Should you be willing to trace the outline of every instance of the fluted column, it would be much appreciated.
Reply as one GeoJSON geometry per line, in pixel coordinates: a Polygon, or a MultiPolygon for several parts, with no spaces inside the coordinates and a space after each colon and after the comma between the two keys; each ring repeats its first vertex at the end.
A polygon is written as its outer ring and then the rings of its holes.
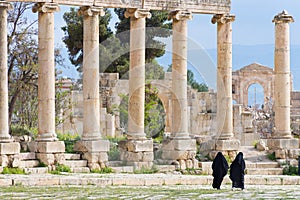
{"type": "Polygon", "coordinates": [[[182,139],[189,138],[188,127],[187,99],[187,27],[187,20],[193,19],[191,12],[185,11],[175,11],[170,13],[169,18],[173,20],[172,28],[173,26],[172,47],[172,101],[172,137],[176,139],[182,139]]]}
{"type": "Polygon", "coordinates": [[[217,23],[217,49],[218,53],[217,60],[217,132],[216,139],[223,140],[229,139],[233,137],[233,118],[232,95],[232,23],[235,19],[235,16],[230,14],[216,14],[212,19],[213,24],[217,23]]]}
{"type": "Polygon", "coordinates": [[[54,3],[38,3],[32,8],[33,12],[38,12],[38,49],[39,47],[38,56],[38,67],[39,65],[38,74],[38,134],[37,141],[56,141],[57,137],[55,131],[55,72],[54,49],[54,12],[59,11],[58,4],[54,3]]]}
{"type": "Polygon", "coordinates": [[[144,129],[144,114],[145,92],[145,32],[146,32],[145,28],[146,18],[151,18],[151,13],[147,10],[127,9],[125,13],[125,17],[130,18],[130,59],[129,82],[129,91],[128,114],[128,130],[127,139],[146,139],[146,135],[144,129]]]}
{"type": "Polygon", "coordinates": [[[83,37],[83,96],[84,100],[83,123],[83,131],[82,140],[96,140],[101,139],[100,126],[100,120],[99,85],[99,15],[104,16],[105,14],[102,8],[94,7],[81,7],[79,10],[79,14],[83,16],[84,29],[83,32],[84,36],[83,37]]]}
{"type": "Polygon", "coordinates": [[[275,103],[274,107],[275,113],[275,132],[272,138],[277,138],[281,139],[292,138],[291,134],[290,125],[290,94],[291,90],[290,71],[290,50],[289,27],[289,23],[294,22],[294,18],[285,11],[275,16],[273,20],[275,24],[275,47],[274,62],[275,78],[274,93],[275,103]]]}
{"type": "Polygon", "coordinates": [[[12,8],[11,4],[7,2],[1,1],[0,4],[0,25],[1,29],[0,34],[0,84],[0,115],[1,113],[0,122],[0,142],[8,142],[12,141],[10,136],[9,133],[9,127],[8,106],[8,87],[7,66],[7,10],[11,8],[12,8]]]}

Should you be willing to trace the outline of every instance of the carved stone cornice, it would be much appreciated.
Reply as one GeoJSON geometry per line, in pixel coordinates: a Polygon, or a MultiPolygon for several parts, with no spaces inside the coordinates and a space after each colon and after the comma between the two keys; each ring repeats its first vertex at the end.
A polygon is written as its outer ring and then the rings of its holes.
{"type": "Polygon", "coordinates": [[[90,6],[83,6],[78,10],[78,14],[82,16],[86,16],[90,17],[98,15],[103,16],[105,15],[105,12],[103,8],[102,7],[90,6]]]}
{"type": "Polygon", "coordinates": [[[290,16],[286,10],[283,10],[282,12],[275,16],[273,20],[272,21],[272,22],[277,23],[290,23],[294,22],[294,18],[291,15],[290,16]]]}
{"type": "Polygon", "coordinates": [[[215,14],[211,20],[211,21],[213,24],[218,23],[223,23],[221,24],[230,23],[234,21],[235,21],[235,15],[227,13],[228,14],[215,14]]]}
{"type": "Polygon", "coordinates": [[[179,21],[186,20],[191,20],[192,18],[192,13],[190,11],[176,10],[178,11],[173,11],[169,13],[168,19],[171,20],[171,19],[179,21]]]}
{"type": "Polygon", "coordinates": [[[32,8],[32,12],[36,13],[37,12],[47,13],[51,13],[60,11],[60,8],[58,4],[56,3],[36,3],[32,8]]]}
{"type": "Polygon", "coordinates": [[[11,3],[9,2],[4,1],[0,1],[0,8],[4,8],[8,10],[14,9],[13,8],[13,7],[11,3]]]}
{"type": "Polygon", "coordinates": [[[133,9],[129,8],[131,9],[126,9],[125,14],[124,14],[126,18],[133,17],[137,19],[140,18],[149,18],[147,19],[151,18],[152,15],[151,14],[148,9],[133,9]]]}

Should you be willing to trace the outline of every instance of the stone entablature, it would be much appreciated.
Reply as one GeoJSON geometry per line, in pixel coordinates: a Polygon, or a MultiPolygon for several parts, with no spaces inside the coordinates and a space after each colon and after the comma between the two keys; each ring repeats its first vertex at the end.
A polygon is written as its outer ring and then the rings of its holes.
{"type": "Polygon", "coordinates": [[[231,0],[187,0],[183,1],[179,0],[71,0],[73,1],[67,0],[34,0],[6,0],[9,2],[31,2],[35,3],[40,2],[44,2],[55,3],[64,5],[83,6],[95,6],[111,8],[133,8],[140,9],[161,10],[165,10],[169,11],[176,10],[188,10],[194,13],[214,14],[218,14],[229,13],[231,8],[231,0]]]}

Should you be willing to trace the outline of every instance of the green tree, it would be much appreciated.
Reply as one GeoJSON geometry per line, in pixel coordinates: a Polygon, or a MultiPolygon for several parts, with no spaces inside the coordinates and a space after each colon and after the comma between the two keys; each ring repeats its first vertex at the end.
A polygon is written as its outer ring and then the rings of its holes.
{"type": "MultiPolygon", "coordinates": [[[[74,7],[71,7],[69,12],[64,13],[63,18],[65,21],[67,25],[63,27],[62,28],[65,34],[63,41],[66,45],[68,49],[69,54],[69,58],[72,64],[76,67],[78,71],[82,71],[81,67],[83,60],[83,17],[78,15],[77,12],[74,7]]],[[[111,14],[109,10],[105,8],[105,16],[101,17],[99,17],[99,39],[100,43],[104,41],[112,35],[112,32],[108,25],[111,19],[111,14]]]]}

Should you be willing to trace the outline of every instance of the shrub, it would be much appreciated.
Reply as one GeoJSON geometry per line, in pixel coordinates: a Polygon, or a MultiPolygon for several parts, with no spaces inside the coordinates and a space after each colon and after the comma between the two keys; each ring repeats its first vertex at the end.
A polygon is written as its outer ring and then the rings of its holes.
{"type": "Polygon", "coordinates": [[[26,174],[23,169],[18,168],[14,168],[4,167],[2,173],[3,174],[26,174]]]}
{"type": "Polygon", "coordinates": [[[95,169],[91,170],[91,173],[98,173],[102,174],[113,173],[113,169],[109,167],[104,167],[106,168],[99,169],[95,169]]]}
{"type": "Polygon", "coordinates": [[[275,152],[269,154],[267,154],[267,158],[273,161],[276,161],[275,152]]]}
{"type": "Polygon", "coordinates": [[[52,174],[61,174],[61,172],[66,172],[70,173],[71,171],[70,167],[62,164],[57,164],[56,166],[56,170],[52,171],[49,172],[52,174]]]}
{"type": "Polygon", "coordinates": [[[68,153],[74,153],[74,145],[79,139],[80,141],[80,136],[78,134],[64,133],[66,134],[58,133],[57,136],[60,141],[64,141],[65,145],[65,152],[68,153]]]}
{"type": "Polygon", "coordinates": [[[292,165],[288,165],[284,167],[283,170],[283,175],[298,175],[298,167],[290,166],[292,165]]]}

